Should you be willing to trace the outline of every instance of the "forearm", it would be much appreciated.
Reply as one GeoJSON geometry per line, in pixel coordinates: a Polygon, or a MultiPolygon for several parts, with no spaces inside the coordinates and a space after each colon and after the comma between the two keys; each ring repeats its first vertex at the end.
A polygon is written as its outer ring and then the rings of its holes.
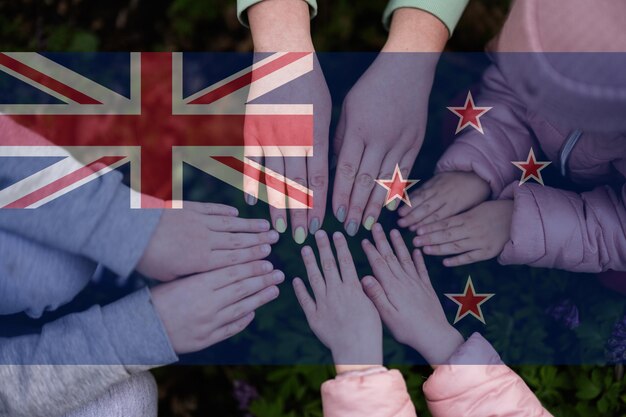
{"type": "Polygon", "coordinates": [[[308,52],[314,50],[310,32],[310,16],[309,5],[303,0],[265,0],[250,7],[247,12],[255,50],[257,52],[272,52],[287,51],[308,52]]]}

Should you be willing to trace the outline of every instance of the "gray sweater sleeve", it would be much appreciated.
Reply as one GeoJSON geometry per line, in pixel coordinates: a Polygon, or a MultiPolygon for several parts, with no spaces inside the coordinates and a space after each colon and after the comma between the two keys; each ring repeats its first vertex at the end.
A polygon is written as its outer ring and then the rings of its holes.
{"type": "MultiPolygon", "coordinates": [[[[144,251],[160,218],[161,210],[151,209],[130,209],[130,189],[121,182],[122,176],[119,172],[111,172],[82,186],[66,195],[51,201],[36,209],[0,209],[0,228],[51,247],[87,257],[102,264],[122,276],[127,276],[132,272],[144,251]]],[[[36,162],[32,162],[32,158],[3,158],[0,168],[0,187],[13,183],[30,175],[37,171],[36,162]]],[[[0,135],[11,138],[16,138],[16,145],[21,141],[40,144],[44,146],[53,146],[50,142],[7,117],[0,115],[0,135]]]]}
{"type": "Polygon", "coordinates": [[[0,339],[0,416],[43,416],[60,415],[100,395],[112,385],[126,378],[131,374],[178,361],[177,356],[173,350],[162,324],[152,305],[149,289],[145,288],[104,307],[95,306],[83,312],[69,315],[44,326],[40,334],[20,336],[7,339],[0,339]]]}

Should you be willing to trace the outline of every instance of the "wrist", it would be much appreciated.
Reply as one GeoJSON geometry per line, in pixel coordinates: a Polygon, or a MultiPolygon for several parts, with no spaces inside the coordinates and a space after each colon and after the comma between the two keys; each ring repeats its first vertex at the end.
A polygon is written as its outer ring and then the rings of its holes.
{"type": "Polygon", "coordinates": [[[383,361],[382,344],[382,340],[376,343],[355,343],[345,349],[335,348],[331,349],[333,359],[337,373],[341,373],[349,371],[370,369],[369,368],[382,366],[383,361]]]}
{"type": "Polygon", "coordinates": [[[264,0],[248,8],[248,18],[253,39],[255,52],[313,52],[314,49],[310,33],[310,14],[308,4],[302,0],[264,0]]]}
{"type": "Polygon", "coordinates": [[[382,50],[385,52],[442,52],[448,39],[449,34],[445,25],[437,18],[431,14],[422,10],[414,8],[400,8],[394,11],[387,41],[382,50]]]}
{"type": "Polygon", "coordinates": [[[433,369],[440,365],[448,363],[450,357],[456,352],[459,347],[465,343],[465,339],[456,328],[446,322],[446,327],[439,332],[430,335],[428,339],[428,347],[417,341],[409,345],[420,353],[433,369]]]}

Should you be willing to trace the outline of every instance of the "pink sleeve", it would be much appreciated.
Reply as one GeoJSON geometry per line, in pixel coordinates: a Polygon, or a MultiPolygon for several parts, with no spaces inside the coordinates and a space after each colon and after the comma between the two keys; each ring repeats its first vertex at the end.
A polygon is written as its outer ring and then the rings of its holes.
{"type": "Polygon", "coordinates": [[[339,375],[335,379],[327,381],[321,387],[323,410],[324,417],[416,417],[415,407],[412,403],[403,377],[398,370],[387,370],[381,367],[371,371],[358,372],[339,375]]]}
{"type": "Polygon", "coordinates": [[[489,343],[479,333],[474,333],[457,351],[450,359],[450,364],[439,366],[424,384],[423,388],[429,409],[434,417],[481,417],[486,416],[499,417],[547,417],[551,416],[520,377],[508,367],[502,363],[498,355],[489,343]]]}
{"type": "Polygon", "coordinates": [[[480,117],[484,135],[471,127],[466,127],[462,134],[458,137],[446,151],[437,163],[436,173],[454,171],[473,172],[490,184],[492,195],[495,199],[507,185],[520,176],[520,171],[510,161],[517,161],[526,160],[530,147],[534,146],[539,149],[524,120],[526,115],[526,109],[507,86],[505,81],[496,66],[491,66],[485,73],[481,87],[481,95],[474,98],[476,106],[489,106],[493,108],[480,117]]]}
{"type": "Polygon", "coordinates": [[[507,187],[500,198],[514,200],[514,211],[512,220],[510,240],[505,246],[499,258],[501,264],[525,264],[538,267],[556,268],[579,272],[598,272],[610,269],[621,271],[626,270],[626,210],[624,203],[626,196],[626,184],[617,192],[609,186],[602,186],[581,194],[542,186],[537,184],[525,184],[521,187],[515,183],[507,187]]]}

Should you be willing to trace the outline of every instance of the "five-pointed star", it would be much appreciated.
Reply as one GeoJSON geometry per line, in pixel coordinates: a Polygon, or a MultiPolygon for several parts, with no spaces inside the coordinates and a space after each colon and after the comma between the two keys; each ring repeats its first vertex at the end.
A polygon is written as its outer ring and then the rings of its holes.
{"type": "Polygon", "coordinates": [[[419,180],[404,179],[401,173],[398,165],[396,165],[393,175],[393,178],[388,180],[381,179],[377,179],[376,182],[387,189],[387,193],[385,203],[387,205],[392,202],[395,198],[399,198],[408,205],[411,205],[407,192],[409,188],[416,184],[419,180]]]}
{"type": "Polygon", "coordinates": [[[473,316],[484,324],[485,322],[481,307],[481,305],[496,294],[491,293],[477,294],[470,275],[465,287],[464,293],[460,294],[443,294],[453,301],[459,306],[455,317],[454,324],[455,324],[469,314],[473,316]]]}
{"type": "Polygon", "coordinates": [[[480,117],[493,108],[491,107],[476,107],[470,90],[468,92],[465,103],[463,107],[448,107],[446,108],[459,117],[459,121],[455,133],[456,135],[467,126],[471,126],[482,134],[484,133],[480,119],[480,117]]]}
{"type": "Polygon", "coordinates": [[[552,163],[549,161],[537,161],[534,152],[532,148],[531,148],[528,156],[526,161],[512,161],[512,165],[513,164],[522,171],[521,179],[519,184],[520,186],[530,179],[533,179],[539,183],[539,184],[544,185],[541,173],[542,170],[552,163]]]}

